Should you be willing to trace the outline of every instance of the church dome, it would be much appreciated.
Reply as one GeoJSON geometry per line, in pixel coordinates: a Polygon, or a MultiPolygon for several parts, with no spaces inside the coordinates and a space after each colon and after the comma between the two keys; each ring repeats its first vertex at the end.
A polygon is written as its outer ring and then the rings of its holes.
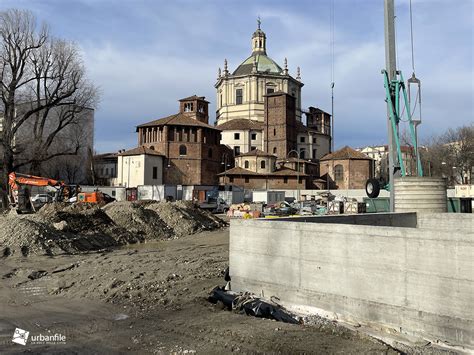
{"type": "Polygon", "coordinates": [[[254,62],[256,61],[257,67],[257,72],[261,73],[278,74],[282,74],[283,70],[276,62],[266,55],[258,53],[254,53],[242,63],[237,68],[233,73],[233,75],[247,75],[252,73],[253,71],[254,62]]]}
{"type": "Polygon", "coordinates": [[[233,75],[247,75],[258,72],[258,73],[283,74],[283,70],[277,63],[267,56],[266,49],[266,36],[263,30],[262,32],[260,25],[262,24],[259,17],[257,21],[258,26],[255,32],[253,33],[251,41],[252,45],[252,54],[240,65],[237,68],[233,73],[233,75]]]}

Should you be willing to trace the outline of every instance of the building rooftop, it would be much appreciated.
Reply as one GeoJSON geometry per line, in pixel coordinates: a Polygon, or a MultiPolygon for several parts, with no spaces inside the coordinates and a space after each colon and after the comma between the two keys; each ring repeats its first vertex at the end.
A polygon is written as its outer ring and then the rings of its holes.
{"type": "Polygon", "coordinates": [[[194,113],[180,113],[169,116],[142,124],[137,126],[137,132],[139,128],[144,127],[163,126],[167,125],[190,126],[201,127],[210,129],[221,130],[215,126],[212,126],[197,120],[192,117],[194,113]]]}
{"type": "Polygon", "coordinates": [[[321,158],[320,161],[335,160],[343,160],[347,159],[360,160],[371,160],[373,159],[367,156],[367,155],[357,151],[352,148],[348,147],[350,146],[345,146],[345,147],[332,153],[330,153],[321,158]]]}
{"type": "Polygon", "coordinates": [[[302,111],[305,113],[307,113],[320,112],[328,115],[331,116],[331,114],[319,108],[316,108],[312,106],[310,106],[307,111],[302,111]]]}
{"type": "Polygon", "coordinates": [[[195,95],[185,98],[179,100],[179,102],[186,101],[200,100],[209,103],[205,98],[204,96],[200,96],[195,95]]]}
{"type": "Polygon", "coordinates": [[[219,129],[224,131],[227,130],[263,130],[264,124],[261,122],[259,122],[247,119],[233,119],[229,121],[228,121],[217,126],[219,129]]]}
{"type": "Polygon", "coordinates": [[[114,152],[112,153],[108,153],[98,154],[94,155],[93,159],[95,160],[112,159],[117,158],[118,154],[119,153],[114,152]]]}
{"type": "Polygon", "coordinates": [[[288,158],[276,160],[278,164],[292,163],[307,164],[315,165],[319,165],[318,163],[311,161],[307,159],[303,159],[294,157],[286,157],[288,158]]]}
{"type": "Polygon", "coordinates": [[[120,156],[129,156],[146,154],[147,155],[152,155],[163,156],[162,154],[152,149],[148,148],[144,146],[139,146],[141,147],[134,148],[130,150],[125,151],[118,154],[120,156]]]}

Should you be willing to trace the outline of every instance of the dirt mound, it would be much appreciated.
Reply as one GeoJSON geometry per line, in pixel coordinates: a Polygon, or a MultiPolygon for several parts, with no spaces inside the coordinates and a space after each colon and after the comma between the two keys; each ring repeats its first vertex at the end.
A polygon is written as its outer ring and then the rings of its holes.
{"type": "Polygon", "coordinates": [[[26,256],[30,253],[52,253],[54,249],[54,242],[50,242],[62,234],[46,224],[18,216],[10,215],[0,216],[0,245],[3,255],[7,256],[11,254],[20,253],[26,256]]]}
{"type": "Polygon", "coordinates": [[[142,238],[117,225],[97,206],[78,206],[63,204],[50,204],[36,214],[26,215],[20,215],[10,214],[6,216],[0,217],[0,247],[5,255],[21,253],[25,255],[32,253],[52,255],[62,253],[73,253],[102,250],[108,248],[142,241],[142,238]]]}
{"type": "Polygon", "coordinates": [[[53,217],[59,212],[79,213],[89,209],[93,209],[97,208],[97,204],[93,203],[75,203],[59,202],[54,203],[49,203],[44,205],[37,213],[37,215],[48,217],[53,217]]]}
{"type": "Polygon", "coordinates": [[[212,230],[220,228],[226,225],[226,223],[220,219],[214,216],[210,213],[197,207],[191,202],[177,201],[179,202],[162,202],[149,204],[145,206],[145,208],[156,212],[165,223],[171,228],[177,237],[188,235],[207,230],[212,230]]]}
{"type": "Polygon", "coordinates": [[[60,203],[47,204],[35,214],[27,215],[19,215],[12,213],[0,216],[0,248],[6,256],[13,254],[45,253],[51,255],[62,253],[75,253],[100,250],[153,239],[165,239],[184,236],[207,230],[214,230],[222,227],[227,224],[210,213],[199,208],[192,203],[179,201],[180,202],[150,202],[144,203],[122,202],[115,202],[101,208],[98,204],[80,203],[76,204],[60,203]]]}
{"type": "Polygon", "coordinates": [[[146,239],[167,239],[173,237],[173,231],[160,217],[155,211],[145,208],[146,204],[127,202],[113,202],[103,207],[103,211],[118,225],[126,229],[132,233],[141,236],[146,239]]]}

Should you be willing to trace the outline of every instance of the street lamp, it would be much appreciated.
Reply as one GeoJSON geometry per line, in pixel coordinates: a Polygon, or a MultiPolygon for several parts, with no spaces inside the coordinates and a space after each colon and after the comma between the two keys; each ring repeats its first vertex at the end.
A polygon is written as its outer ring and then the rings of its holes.
{"type": "Polygon", "coordinates": [[[326,164],[327,169],[326,178],[327,176],[326,181],[327,183],[328,197],[329,195],[330,188],[329,183],[329,163],[326,164]]]}
{"type": "Polygon", "coordinates": [[[299,153],[297,150],[290,150],[287,154],[287,159],[290,158],[290,154],[292,153],[296,153],[297,165],[297,201],[300,201],[300,193],[299,174],[300,170],[299,159],[300,161],[299,155],[301,152],[305,152],[306,151],[305,149],[301,149],[299,153]]]}
{"type": "Polygon", "coordinates": [[[227,167],[230,167],[230,164],[228,164],[228,154],[226,153],[224,153],[223,157],[222,155],[222,160],[221,165],[225,166],[224,167],[224,191],[226,186],[227,185],[227,181],[226,176],[227,167]]]}

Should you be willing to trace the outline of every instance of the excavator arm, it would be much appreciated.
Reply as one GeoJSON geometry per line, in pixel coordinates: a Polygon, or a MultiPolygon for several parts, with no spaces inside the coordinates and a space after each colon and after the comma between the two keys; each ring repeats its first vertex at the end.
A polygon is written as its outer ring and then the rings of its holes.
{"type": "Polygon", "coordinates": [[[22,174],[11,172],[9,175],[9,184],[12,190],[19,190],[19,185],[42,186],[50,186],[57,187],[64,186],[64,182],[57,180],[31,175],[22,174]]]}
{"type": "Polygon", "coordinates": [[[29,197],[25,197],[21,192],[21,186],[36,186],[40,187],[51,186],[57,189],[55,200],[58,201],[62,200],[65,195],[70,193],[69,188],[63,181],[42,177],[12,172],[9,175],[9,192],[11,207],[16,208],[17,212],[24,210],[31,210],[31,203],[29,201],[29,197]],[[30,207],[24,207],[29,205],[30,207]]]}

